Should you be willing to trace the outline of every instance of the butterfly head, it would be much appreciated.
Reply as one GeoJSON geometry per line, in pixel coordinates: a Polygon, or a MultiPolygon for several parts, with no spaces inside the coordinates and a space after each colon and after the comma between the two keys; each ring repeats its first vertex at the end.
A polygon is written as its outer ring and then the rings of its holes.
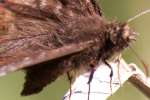
{"type": "Polygon", "coordinates": [[[131,30],[127,23],[112,23],[110,24],[109,35],[109,39],[112,43],[116,49],[116,50],[120,50],[119,51],[127,47],[131,42],[136,40],[137,35],[136,31],[135,33],[132,29],[131,30]]]}

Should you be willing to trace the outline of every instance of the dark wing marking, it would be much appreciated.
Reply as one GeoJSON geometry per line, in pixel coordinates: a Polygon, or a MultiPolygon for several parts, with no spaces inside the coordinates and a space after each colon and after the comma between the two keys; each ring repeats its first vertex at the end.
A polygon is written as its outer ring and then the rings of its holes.
{"type": "MultiPolygon", "coordinates": [[[[85,49],[90,47],[95,41],[98,37],[98,35],[102,30],[103,27],[101,18],[99,18],[102,14],[100,9],[94,0],[30,0],[23,1],[21,0],[15,0],[11,2],[7,2],[2,6],[10,10],[10,11],[15,12],[15,16],[14,20],[10,23],[6,34],[0,36],[0,74],[6,74],[7,72],[14,71],[19,69],[26,68],[27,73],[26,77],[26,81],[24,85],[24,89],[21,95],[29,95],[33,93],[39,93],[43,88],[45,86],[53,81],[65,71],[65,68],[61,67],[57,65],[64,61],[59,61],[60,63],[56,63],[56,61],[49,61],[51,60],[65,56],[70,54],[79,52],[85,49]],[[38,3],[34,2],[36,1],[41,1],[38,3]],[[98,33],[94,33],[97,31],[98,33]]],[[[77,60],[83,56],[79,56],[77,60]]]]}
{"type": "Polygon", "coordinates": [[[25,76],[26,82],[24,84],[24,88],[21,94],[22,95],[27,96],[25,95],[29,95],[40,92],[45,86],[56,80],[58,76],[62,75],[65,71],[69,70],[68,68],[63,65],[62,64],[62,59],[57,59],[57,60],[46,62],[39,64],[36,66],[31,67],[26,69],[27,73],[26,71],[26,78],[25,76]]]}

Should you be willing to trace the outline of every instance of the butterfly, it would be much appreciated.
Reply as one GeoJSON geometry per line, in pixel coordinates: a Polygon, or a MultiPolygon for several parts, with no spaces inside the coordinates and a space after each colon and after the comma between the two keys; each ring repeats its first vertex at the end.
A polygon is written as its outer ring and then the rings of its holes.
{"type": "MultiPolygon", "coordinates": [[[[26,72],[24,88],[21,95],[30,95],[35,93],[39,93],[45,86],[51,83],[57,79],[60,75],[67,73],[70,79],[75,76],[73,74],[89,71],[91,71],[91,77],[89,77],[89,85],[93,75],[95,69],[100,61],[104,62],[110,69],[111,67],[107,62],[111,57],[120,52],[129,46],[136,38],[136,33],[130,28],[126,22],[122,23],[115,21],[109,21],[103,16],[101,8],[95,0],[24,0],[1,0],[0,8],[2,11],[0,22],[1,23],[0,28],[1,35],[0,36],[0,74],[6,74],[6,73],[22,69],[26,72]]],[[[110,72],[110,78],[113,74],[113,72],[110,72]]]]}

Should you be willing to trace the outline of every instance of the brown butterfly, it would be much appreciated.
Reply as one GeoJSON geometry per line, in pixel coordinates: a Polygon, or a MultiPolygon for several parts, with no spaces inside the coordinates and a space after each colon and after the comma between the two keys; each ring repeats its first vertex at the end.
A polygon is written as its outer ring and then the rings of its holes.
{"type": "MultiPolygon", "coordinates": [[[[28,95],[40,92],[44,87],[57,79],[61,75],[65,73],[71,73],[75,71],[83,72],[91,70],[96,67],[99,61],[103,61],[111,68],[107,62],[107,60],[113,56],[116,53],[120,52],[128,46],[136,37],[136,33],[132,31],[126,23],[114,22],[106,20],[102,15],[102,11],[95,0],[1,0],[0,8],[2,16],[0,20],[1,25],[0,26],[1,30],[0,41],[0,74],[5,74],[8,72],[15,71],[21,69],[25,69],[26,73],[24,88],[21,95],[28,95]]],[[[92,73],[91,76],[88,83],[92,80],[92,73]]],[[[109,75],[112,76],[113,72],[109,75]]]]}

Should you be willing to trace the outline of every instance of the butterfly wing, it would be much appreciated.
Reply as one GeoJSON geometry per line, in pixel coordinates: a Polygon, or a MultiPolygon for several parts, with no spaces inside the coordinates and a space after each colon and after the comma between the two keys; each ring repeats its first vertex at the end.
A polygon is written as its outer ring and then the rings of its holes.
{"type": "MultiPolygon", "coordinates": [[[[85,34],[88,37],[86,33],[80,36],[81,33],[85,33],[90,32],[89,28],[95,24],[97,20],[96,21],[97,16],[102,16],[101,10],[94,0],[28,0],[24,1],[20,0],[10,0],[3,4],[3,8],[8,9],[12,15],[9,15],[12,20],[6,21],[5,27],[8,27],[2,30],[6,32],[0,36],[0,73],[5,74],[8,72],[18,70],[24,68],[26,71],[26,81],[24,85],[24,89],[21,95],[28,95],[40,92],[43,88],[45,86],[53,81],[57,79],[57,77],[69,69],[61,66],[64,64],[64,59],[68,60],[68,57],[62,59],[60,57],[81,51],[90,46],[88,45],[92,43],[87,37],[85,40],[84,38],[85,34]],[[82,25],[87,25],[85,29],[82,30],[79,26],[84,26],[82,25]],[[93,25],[88,26],[89,18],[93,24],[93,25]],[[71,22],[70,26],[67,24],[71,22]],[[79,41],[83,39],[85,41],[79,41]],[[59,57],[61,59],[55,59],[59,57]],[[91,16],[93,16],[92,21],[91,16]],[[75,32],[71,30],[76,30],[75,32]]],[[[89,33],[89,38],[93,37],[94,40],[95,38],[91,32],[91,36],[89,33]]],[[[80,56],[76,57],[76,59],[83,58],[80,56]]],[[[92,30],[98,30],[98,27],[96,27],[92,30]]]]}

